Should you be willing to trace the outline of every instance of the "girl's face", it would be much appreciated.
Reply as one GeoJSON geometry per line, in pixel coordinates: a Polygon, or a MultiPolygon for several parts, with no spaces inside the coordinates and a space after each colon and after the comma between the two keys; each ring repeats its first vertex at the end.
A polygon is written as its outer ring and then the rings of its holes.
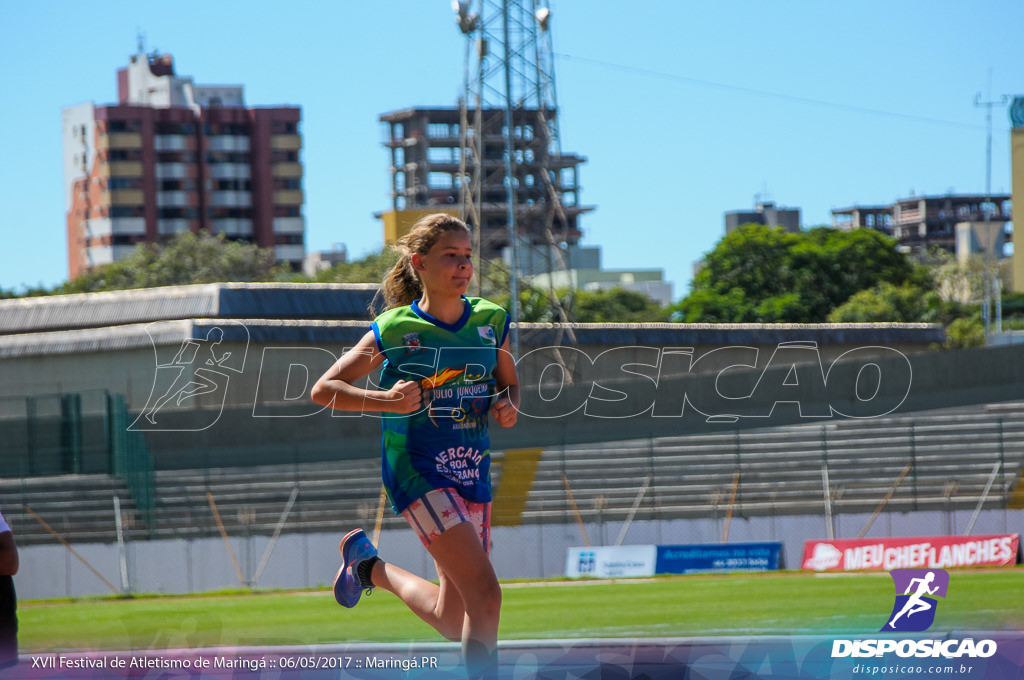
{"type": "Polygon", "coordinates": [[[413,265],[419,273],[425,289],[428,293],[460,296],[467,291],[473,275],[472,254],[472,247],[469,234],[460,229],[444,232],[425,255],[413,254],[413,265]]]}

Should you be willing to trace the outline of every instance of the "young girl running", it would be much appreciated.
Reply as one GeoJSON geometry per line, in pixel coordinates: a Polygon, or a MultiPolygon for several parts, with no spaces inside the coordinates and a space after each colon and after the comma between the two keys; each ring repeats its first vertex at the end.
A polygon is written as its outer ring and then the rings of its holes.
{"type": "Polygon", "coordinates": [[[341,605],[353,608],[363,592],[378,586],[397,595],[412,611],[450,640],[462,640],[465,662],[471,678],[495,673],[501,591],[490,558],[489,414],[503,428],[516,424],[519,393],[514,361],[508,350],[509,315],[486,299],[465,297],[473,273],[470,229],[461,221],[446,214],[434,214],[420,219],[396,246],[402,256],[381,287],[386,309],[371,325],[371,330],[318,380],[310,395],[316,403],[347,411],[375,411],[383,413],[383,482],[395,512],[404,516],[435,561],[440,583],[435,584],[382,560],[361,528],[348,533],[341,542],[342,566],[335,579],[334,594],[341,605]],[[355,384],[382,366],[377,389],[361,389],[355,384]]]}

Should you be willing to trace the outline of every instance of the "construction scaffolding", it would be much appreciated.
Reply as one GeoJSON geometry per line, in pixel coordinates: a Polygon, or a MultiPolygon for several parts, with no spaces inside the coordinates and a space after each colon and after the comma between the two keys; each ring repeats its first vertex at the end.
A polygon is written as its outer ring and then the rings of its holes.
{"type": "MultiPolygon", "coordinates": [[[[522,260],[546,262],[548,272],[569,270],[568,248],[580,240],[579,216],[593,209],[580,203],[579,167],[586,158],[561,151],[549,21],[552,13],[544,0],[466,0],[452,3],[466,44],[464,93],[457,107],[411,108],[384,114],[380,119],[387,126],[385,144],[391,152],[393,224],[400,225],[427,211],[456,211],[475,231],[474,251],[483,259],[503,258],[511,267],[513,299],[517,299],[518,277],[523,271],[522,260]]],[[[565,313],[557,303],[551,319],[565,320],[565,313]]]]}

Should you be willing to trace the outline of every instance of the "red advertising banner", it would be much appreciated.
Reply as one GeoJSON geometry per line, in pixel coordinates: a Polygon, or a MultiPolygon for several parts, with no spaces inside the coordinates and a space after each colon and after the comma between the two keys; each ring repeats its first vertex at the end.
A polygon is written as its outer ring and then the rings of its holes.
{"type": "Polygon", "coordinates": [[[971,566],[1003,566],[1016,564],[1020,543],[1020,533],[995,535],[961,536],[907,537],[832,540],[810,540],[805,542],[801,569],[819,571],[890,570],[900,568],[945,568],[971,566]]]}

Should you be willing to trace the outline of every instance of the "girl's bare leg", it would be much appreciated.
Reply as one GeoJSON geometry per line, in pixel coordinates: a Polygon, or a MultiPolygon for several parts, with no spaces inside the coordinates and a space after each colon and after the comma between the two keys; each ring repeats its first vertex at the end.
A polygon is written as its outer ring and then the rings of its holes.
{"type": "Polygon", "coordinates": [[[496,667],[497,635],[500,615],[501,591],[493,567],[472,523],[464,522],[449,529],[433,540],[428,550],[435,559],[440,579],[438,586],[391,564],[380,562],[374,564],[372,575],[373,584],[394,593],[414,612],[448,639],[462,641],[465,660],[470,677],[485,677],[493,674],[496,667]]]}

